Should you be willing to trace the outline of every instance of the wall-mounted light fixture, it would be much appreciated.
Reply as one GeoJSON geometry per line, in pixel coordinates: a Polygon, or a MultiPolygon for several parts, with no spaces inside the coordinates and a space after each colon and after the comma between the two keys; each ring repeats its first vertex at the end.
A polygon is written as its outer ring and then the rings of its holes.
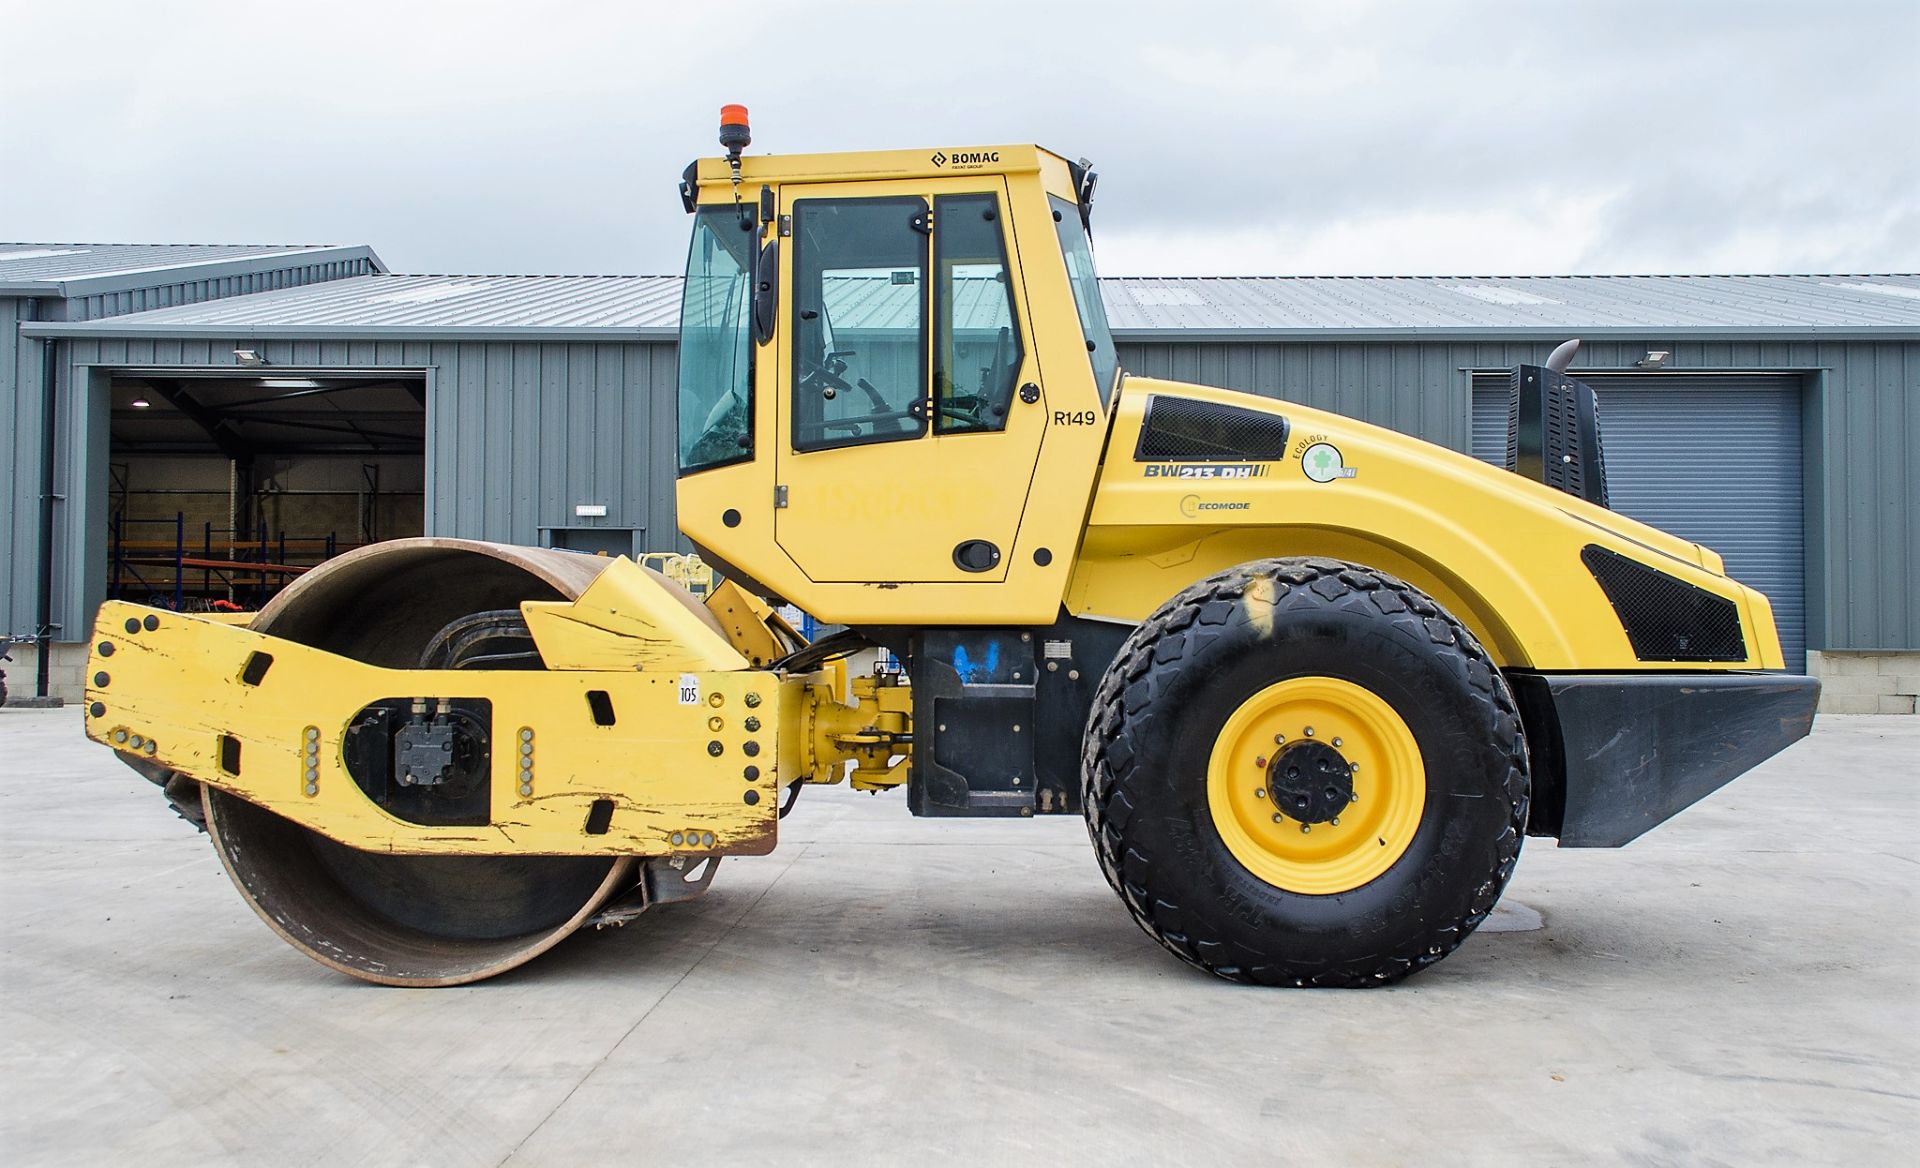
{"type": "Polygon", "coordinates": [[[604,517],[608,514],[608,507],[604,504],[583,504],[574,506],[574,515],[581,518],[591,517],[595,518],[604,517]]]}
{"type": "Polygon", "coordinates": [[[135,396],[130,403],[131,408],[140,409],[145,409],[150,408],[151,404],[150,400],[143,396],[135,396]]]}
{"type": "Polygon", "coordinates": [[[1670,351],[1662,350],[1650,350],[1645,353],[1645,356],[1636,363],[1639,368],[1651,370],[1659,369],[1664,367],[1670,355],[1670,351]]]}
{"type": "Polygon", "coordinates": [[[234,349],[233,354],[237,362],[242,366],[255,367],[264,366],[268,364],[267,360],[261,356],[257,350],[247,349],[234,349]]]}

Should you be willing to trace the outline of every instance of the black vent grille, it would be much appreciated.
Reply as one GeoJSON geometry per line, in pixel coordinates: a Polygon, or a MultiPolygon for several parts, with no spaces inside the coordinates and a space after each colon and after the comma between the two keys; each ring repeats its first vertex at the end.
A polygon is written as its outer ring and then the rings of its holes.
{"type": "Polygon", "coordinates": [[[1590,545],[1582,550],[1582,559],[1604,591],[1621,622],[1637,658],[1642,661],[1707,662],[1743,661],[1747,657],[1737,606],[1732,600],[1718,596],[1607,549],[1590,545]]]}
{"type": "Polygon", "coordinates": [[[1591,387],[1564,374],[1536,366],[1518,366],[1510,378],[1506,468],[1603,507],[1609,506],[1605,462],[1597,397],[1591,387]]]}
{"type": "Polygon", "coordinates": [[[1225,405],[1157,394],[1149,399],[1135,457],[1136,461],[1194,460],[1199,461],[1282,461],[1286,456],[1288,425],[1286,419],[1274,414],[1225,405]]]}

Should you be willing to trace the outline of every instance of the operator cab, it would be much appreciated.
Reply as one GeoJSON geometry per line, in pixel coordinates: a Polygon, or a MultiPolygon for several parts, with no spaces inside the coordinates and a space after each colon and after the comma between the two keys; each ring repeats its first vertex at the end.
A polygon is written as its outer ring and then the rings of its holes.
{"type": "Polygon", "coordinates": [[[1092,490],[1118,370],[1086,234],[1093,175],[1034,146],[748,158],[745,111],[730,106],[723,119],[728,156],[690,165],[680,190],[694,219],[681,322],[679,409],[681,526],[705,553],[764,590],[837,624],[882,624],[964,612],[972,623],[1048,623],[1056,616],[1092,490]]]}

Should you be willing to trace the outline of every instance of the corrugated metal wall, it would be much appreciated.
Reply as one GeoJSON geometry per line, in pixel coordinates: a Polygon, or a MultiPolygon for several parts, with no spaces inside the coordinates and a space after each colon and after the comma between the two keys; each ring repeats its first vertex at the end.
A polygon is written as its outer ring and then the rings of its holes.
{"type": "Polygon", "coordinates": [[[370,274],[375,270],[369,256],[352,259],[290,265],[271,269],[203,279],[186,279],[159,285],[74,298],[65,302],[65,320],[76,322],[259,292],[298,287],[319,282],[370,274]]]}
{"type": "MultiPolygon", "coordinates": [[[[676,361],[671,344],[176,340],[84,338],[65,341],[71,367],[232,367],[235,347],[258,349],[277,371],[320,371],[331,368],[424,370],[428,383],[427,532],[433,534],[530,544],[542,543],[542,527],[641,528],[644,546],[656,550],[684,549],[674,512],[676,361]],[[609,511],[604,519],[575,519],[572,508],[579,503],[604,503],[609,511]]],[[[72,540],[65,531],[57,542],[59,616],[74,624],[96,594],[90,557],[95,540],[72,540]]],[[[64,514],[87,515],[89,499],[106,488],[103,466],[90,482],[66,482],[63,467],[64,514]]],[[[76,400],[64,416],[78,420],[86,406],[76,400]]],[[[105,377],[92,377],[92,394],[104,393],[105,377]]],[[[23,603],[32,604],[31,579],[23,603]]]]}
{"type": "MultiPolygon", "coordinates": [[[[1807,389],[1802,431],[1806,458],[1809,642],[1812,648],[1906,650],[1920,648],[1920,608],[1913,581],[1920,580],[1920,480],[1912,461],[1920,446],[1920,344],[1804,341],[1675,342],[1650,334],[1645,340],[1592,342],[1580,352],[1574,369],[1631,370],[1648,349],[1670,350],[1669,369],[1795,373],[1807,389]]],[[[1472,450],[1471,372],[1545,360],[1552,343],[1122,342],[1121,363],[1134,372],[1245,390],[1347,413],[1461,450],[1472,450]]]]}
{"type": "MultiPolygon", "coordinates": [[[[636,527],[655,549],[679,546],[673,511],[675,359],[671,344],[631,343],[329,342],[93,340],[62,341],[72,365],[230,365],[235,346],[263,349],[282,368],[383,367],[430,370],[429,529],[437,533],[536,543],[542,527],[636,527]],[[610,514],[599,522],[572,518],[575,503],[606,503],[610,514]]],[[[1627,370],[1649,347],[1671,350],[1671,368],[1793,372],[1806,387],[1809,643],[1813,648],[1909,650],[1920,648],[1920,612],[1912,582],[1920,577],[1920,494],[1911,457],[1920,449],[1920,344],[1835,342],[1671,342],[1654,335],[1643,341],[1591,343],[1580,355],[1577,368],[1627,370]]],[[[1237,388],[1345,412],[1468,452],[1472,444],[1470,371],[1545,359],[1550,343],[1208,342],[1122,343],[1120,360],[1133,372],[1237,388]]],[[[37,494],[36,400],[7,402],[16,423],[0,478],[10,486],[11,564],[0,576],[0,605],[15,632],[29,631],[33,604],[33,501],[37,494]]],[[[61,598],[76,617],[83,606],[85,566],[63,537],[61,598]]],[[[63,483],[61,490],[80,493],[63,510],[77,515],[88,485],[63,483]]],[[[74,403],[62,416],[84,426],[85,410],[74,403]]]]}
{"type": "Polygon", "coordinates": [[[0,551],[7,559],[0,567],[0,615],[5,633],[22,636],[35,630],[42,425],[42,402],[38,389],[42,379],[42,345],[19,337],[17,323],[31,318],[32,301],[0,297],[0,414],[11,421],[0,443],[0,539],[0,551]]]}

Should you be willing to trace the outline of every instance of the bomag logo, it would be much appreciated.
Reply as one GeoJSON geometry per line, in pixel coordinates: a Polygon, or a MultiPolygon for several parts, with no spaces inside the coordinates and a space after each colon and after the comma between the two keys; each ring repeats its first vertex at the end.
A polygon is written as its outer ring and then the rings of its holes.
{"type": "Polygon", "coordinates": [[[929,158],[935,167],[944,167],[950,164],[955,168],[975,168],[986,165],[999,163],[1000,159],[998,151],[978,151],[957,150],[949,154],[938,150],[929,158]]]}

